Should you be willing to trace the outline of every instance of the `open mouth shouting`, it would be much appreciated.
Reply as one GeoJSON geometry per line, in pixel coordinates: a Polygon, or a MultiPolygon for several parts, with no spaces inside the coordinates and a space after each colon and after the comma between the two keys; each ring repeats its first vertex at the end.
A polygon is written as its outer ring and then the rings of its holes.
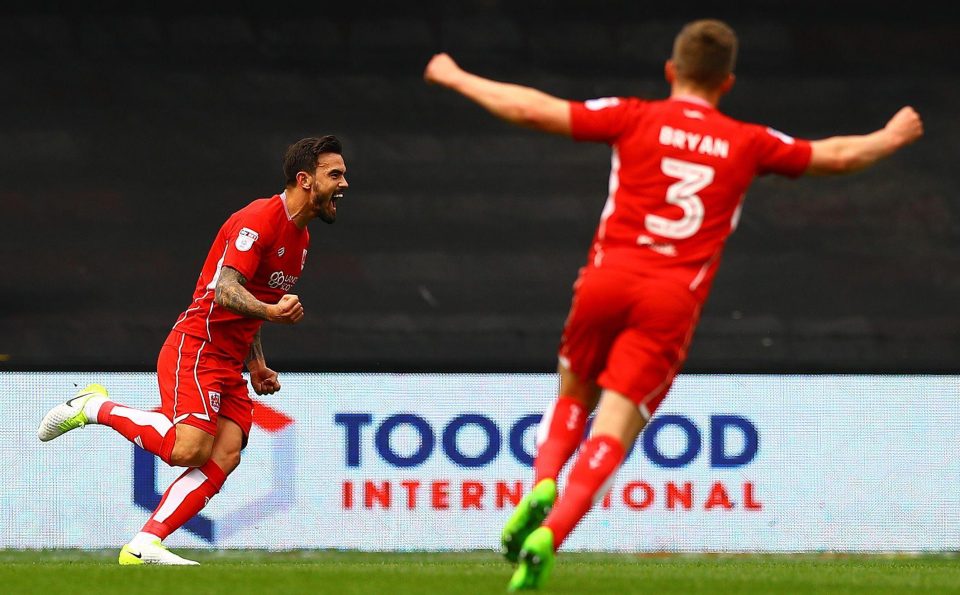
{"type": "Polygon", "coordinates": [[[332,223],[335,221],[337,212],[337,204],[344,194],[342,190],[338,190],[333,194],[331,195],[329,200],[325,203],[321,205],[319,216],[325,223],[332,223]]]}

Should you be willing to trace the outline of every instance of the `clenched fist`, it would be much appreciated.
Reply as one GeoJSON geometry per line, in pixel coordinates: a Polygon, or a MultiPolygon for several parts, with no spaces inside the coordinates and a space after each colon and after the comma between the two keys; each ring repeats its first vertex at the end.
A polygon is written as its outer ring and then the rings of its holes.
{"type": "Polygon", "coordinates": [[[433,56],[424,71],[423,79],[429,83],[442,85],[446,86],[452,83],[463,71],[451,57],[445,53],[441,53],[433,56]]]}
{"type": "Polygon", "coordinates": [[[923,124],[917,112],[911,106],[904,106],[889,120],[884,129],[895,138],[898,146],[904,146],[912,143],[919,139],[923,134],[923,124]]]}
{"type": "Polygon", "coordinates": [[[286,294],[279,300],[277,304],[268,306],[267,313],[267,319],[271,322],[283,324],[295,324],[303,318],[304,314],[303,308],[297,295],[290,294],[286,294]]]}
{"type": "Polygon", "coordinates": [[[266,367],[256,368],[250,371],[250,382],[257,395],[266,395],[273,394],[280,390],[281,386],[276,372],[266,367]]]}

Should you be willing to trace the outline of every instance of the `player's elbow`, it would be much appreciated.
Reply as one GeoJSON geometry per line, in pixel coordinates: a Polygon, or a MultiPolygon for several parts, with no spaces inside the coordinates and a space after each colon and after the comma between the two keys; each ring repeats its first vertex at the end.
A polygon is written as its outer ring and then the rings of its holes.
{"type": "Polygon", "coordinates": [[[221,278],[218,281],[214,289],[214,303],[221,307],[228,308],[228,296],[234,283],[221,278]]]}
{"type": "Polygon", "coordinates": [[[874,139],[870,136],[857,136],[855,137],[836,137],[812,142],[812,153],[809,173],[824,175],[846,174],[852,173],[866,168],[890,152],[883,147],[878,147],[874,139]]]}
{"type": "Polygon", "coordinates": [[[832,151],[827,153],[826,152],[816,155],[811,161],[808,173],[815,175],[840,175],[854,172],[866,166],[864,162],[855,155],[849,152],[839,151],[832,151]]]}
{"type": "Polygon", "coordinates": [[[516,124],[528,128],[537,129],[541,129],[545,122],[545,114],[535,105],[527,103],[528,104],[520,104],[515,107],[511,120],[516,124]]]}
{"type": "Polygon", "coordinates": [[[858,161],[851,155],[838,154],[825,163],[825,173],[838,175],[850,173],[860,168],[858,161]]]}
{"type": "Polygon", "coordinates": [[[239,448],[235,448],[219,454],[216,458],[218,464],[225,473],[229,474],[238,467],[241,461],[241,452],[239,448]]]}
{"type": "Polygon", "coordinates": [[[855,173],[868,168],[876,162],[876,159],[868,159],[861,156],[850,156],[852,157],[847,157],[836,164],[837,169],[836,173],[841,174],[848,174],[855,173]]]}
{"type": "Polygon", "coordinates": [[[537,111],[526,115],[520,123],[521,126],[541,132],[563,135],[570,135],[569,124],[556,117],[549,112],[537,111]]]}

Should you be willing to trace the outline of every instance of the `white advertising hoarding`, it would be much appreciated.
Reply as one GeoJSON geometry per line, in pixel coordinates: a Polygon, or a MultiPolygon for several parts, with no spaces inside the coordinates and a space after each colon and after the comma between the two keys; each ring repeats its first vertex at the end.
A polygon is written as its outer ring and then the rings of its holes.
{"type": "MultiPolygon", "coordinates": [[[[624,464],[606,499],[591,512],[564,545],[569,550],[630,551],[960,551],[960,378],[949,376],[832,376],[682,375],[624,464]]],[[[544,374],[281,374],[282,391],[259,399],[255,425],[241,465],[201,515],[168,539],[171,546],[285,549],[438,550],[497,549],[500,526],[530,482],[536,423],[556,392],[556,376],[544,374]]],[[[165,488],[179,473],[105,427],[89,426],[43,444],[36,439],[36,428],[45,411],[89,382],[102,382],[118,402],[148,410],[159,405],[154,375],[101,373],[0,373],[0,489],[0,548],[120,547],[141,527],[165,488]]]]}

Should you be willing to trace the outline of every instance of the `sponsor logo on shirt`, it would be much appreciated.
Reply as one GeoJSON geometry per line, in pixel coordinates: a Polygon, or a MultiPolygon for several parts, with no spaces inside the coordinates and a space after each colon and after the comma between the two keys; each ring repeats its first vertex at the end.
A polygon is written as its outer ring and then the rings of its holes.
{"type": "Polygon", "coordinates": [[[270,274],[268,281],[268,286],[274,289],[279,288],[285,291],[289,291],[298,280],[299,276],[287,275],[282,271],[276,271],[270,274]]]}
{"type": "Polygon", "coordinates": [[[255,241],[259,238],[259,233],[249,228],[244,227],[240,231],[236,240],[235,245],[237,249],[242,252],[249,251],[252,247],[255,241]]]}

